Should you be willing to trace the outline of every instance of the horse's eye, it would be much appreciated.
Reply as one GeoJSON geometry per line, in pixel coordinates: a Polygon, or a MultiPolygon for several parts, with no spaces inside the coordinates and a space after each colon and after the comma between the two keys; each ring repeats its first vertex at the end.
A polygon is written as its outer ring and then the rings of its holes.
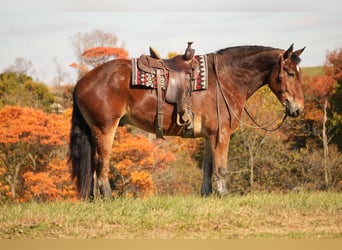
{"type": "Polygon", "coordinates": [[[295,74],[292,72],[287,72],[287,76],[291,78],[294,78],[295,74]]]}

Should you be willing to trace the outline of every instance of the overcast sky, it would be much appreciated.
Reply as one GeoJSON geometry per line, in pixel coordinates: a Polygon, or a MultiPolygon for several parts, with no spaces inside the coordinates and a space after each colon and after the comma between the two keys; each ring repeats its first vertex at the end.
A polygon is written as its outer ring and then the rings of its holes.
{"type": "Polygon", "coordinates": [[[123,4],[117,0],[98,0],[96,6],[85,0],[81,2],[77,0],[75,4],[61,0],[57,1],[49,0],[42,1],[36,0],[32,2],[26,1],[18,5],[19,0],[12,0],[0,11],[0,72],[13,63],[16,57],[22,57],[32,62],[36,73],[34,77],[50,85],[56,73],[52,60],[55,56],[65,72],[69,74],[68,81],[75,81],[76,73],[68,65],[76,60],[71,45],[71,37],[78,32],[88,32],[97,28],[115,34],[119,40],[119,45],[124,44],[131,57],[137,57],[143,53],[148,53],[148,47],[153,46],[163,57],[169,52],[176,52],[183,53],[186,46],[187,41],[192,41],[197,54],[209,53],[225,47],[252,44],[276,47],[286,49],[293,42],[296,48],[307,47],[302,56],[302,66],[323,65],[327,51],[342,47],[342,14],[339,1],[329,0],[324,2],[337,4],[332,7],[323,6],[318,11],[317,7],[308,8],[304,5],[286,5],[280,0],[278,7],[270,8],[266,5],[269,1],[265,0],[263,5],[254,6],[242,5],[248,3],[244,0],[237,1],[215,0],[206,1],[204,5],[194,7],[190,4],[180,4],[185,1],[175,0],[171,3],[180,3],[177,5],[159,6],[150,3],[161,3],[153,0],[137,1],[126,0],[123,4]],[[139,6],[143,2],[155,7],[139,6]],[[227,3],[240,3],[229,7],[227,3]],[[113,2],[119,3],[113,6],[113,2]]]}

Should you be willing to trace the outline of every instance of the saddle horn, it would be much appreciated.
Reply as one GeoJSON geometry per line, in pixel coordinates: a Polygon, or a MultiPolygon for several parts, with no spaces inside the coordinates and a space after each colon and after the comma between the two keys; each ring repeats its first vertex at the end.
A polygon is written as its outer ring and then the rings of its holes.
{"type": "Polygon", "coordinates": [[[191,49],[191,46],[193,42],[188,42],[188,47],[187,47],[183,56],[183,59],[187,61],[191,60],[194,57],[195,51],[192,47],[191,49]]]}

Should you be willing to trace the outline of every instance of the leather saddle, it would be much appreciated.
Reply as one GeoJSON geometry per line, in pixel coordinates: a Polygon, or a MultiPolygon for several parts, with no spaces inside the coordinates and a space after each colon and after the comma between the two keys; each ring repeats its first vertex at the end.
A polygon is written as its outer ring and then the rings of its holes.
{"type": "Polygon", "coordinates": [[[170,59],[161,59],[160,54],[150,47],[150,56],[142,55],[138,60],[137,66],[143,71],[157,76],[157,89],[158,105],[156,125],[156,136],[163,139],[162,124],[162,103],[163,99],[162,88],[165,92],[165,100],[170,103],[175,103],[177,106],[177,124],[184,127],[183,137],[194,137],[193,124],[194,115],[191,109],[190,104],[191,90],[192,82],[197,78],[199,70],[199,64],[194,56],[195,50],[191,48],[192,42],[188,42],[188,46],[183,55],[178,55],[170,59]],[[163,80],[162,79],[168,78],[168,82],[162,86],[163,80]]]}
{"type": "Polygon", "coordinates": [[[159,54],[154,49],[150,47],[150,52],[151,56],[141,55],[138,61],[138,67],[142,70],[149,73],[155,73],[157,69],[178,72],[184,72],[189,74],[191,70],[198,68],[198,62],[194,58],[194,51],[187,58],[184,53],[184,55],[178,55],[170,59],[164,59],[160,58],[159,54]]]}

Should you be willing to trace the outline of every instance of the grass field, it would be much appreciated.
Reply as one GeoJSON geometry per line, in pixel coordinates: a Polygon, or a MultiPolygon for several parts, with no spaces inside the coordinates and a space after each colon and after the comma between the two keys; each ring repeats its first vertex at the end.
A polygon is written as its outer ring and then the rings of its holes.
{"type": "Polygon", "coordinates": [[[0,205],[0,239],[69,239],[92,238],[101,239],[105,238],[114,239],[199,239],[210,239],[271,238],[302,239],[325,238],[342,238],[342,195],[338,193],[323,193],[260,194],[251,194],[244,196],[233,196],[222,198],[215,197],[203,198],[199,196],[181,196],[153,197],[145,199],[119,199],[111,201],[98,201],[94,203],[80,202],[58,202],[44,203],[6,204],[0,205]]]}
{"type": "Polygon", "coordinates": [[[324,71],[323,66],[316,66],[314,67],[304,67],[302,68],[302,72],[305,74],[307,74],[311,76],[322,75],[324,75],[324,71]]]}

